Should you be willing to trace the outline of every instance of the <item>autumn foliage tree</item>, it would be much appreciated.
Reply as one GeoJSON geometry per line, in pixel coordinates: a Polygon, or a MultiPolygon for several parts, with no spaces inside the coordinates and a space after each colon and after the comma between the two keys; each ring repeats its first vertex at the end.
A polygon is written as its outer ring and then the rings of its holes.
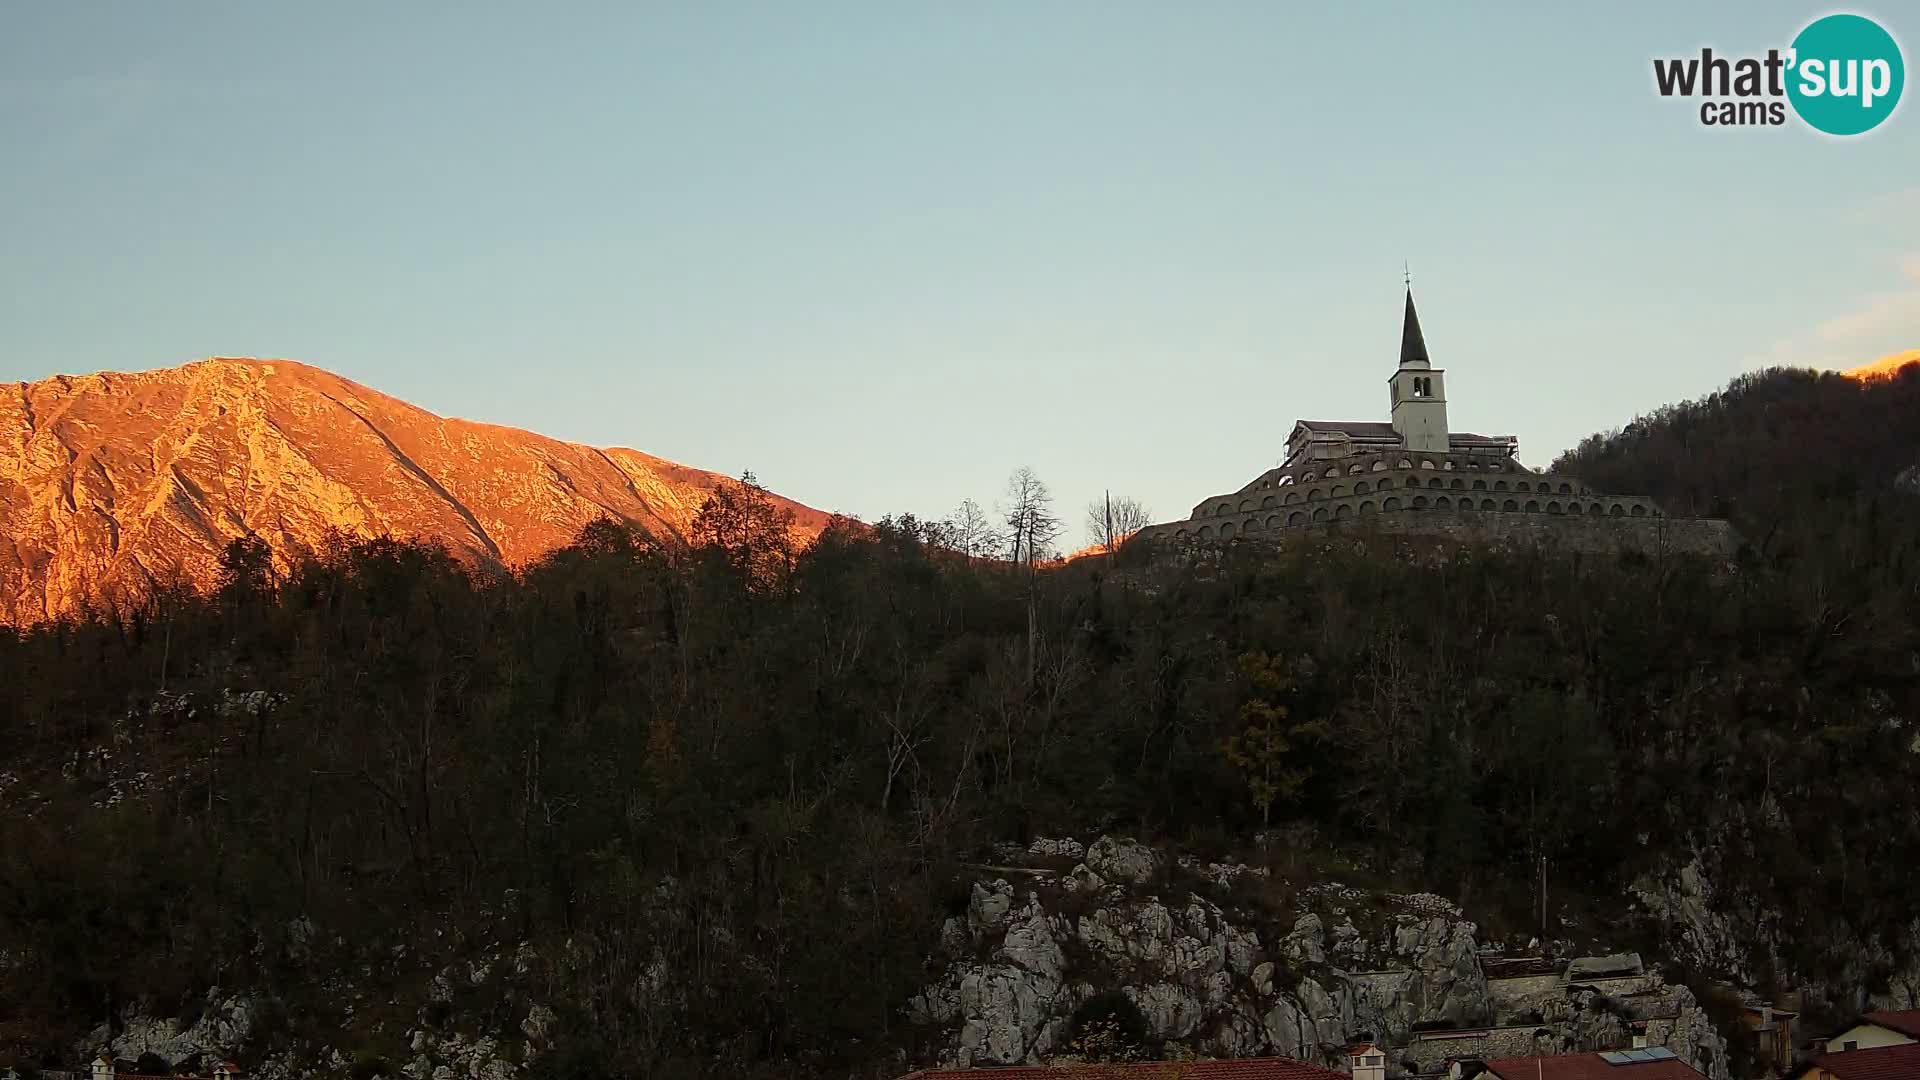
{"type": "Polygon", "coordinates": [[[798,552],[791,509],[781,506],[748,470],[738,481],[719,483],[697,514],[691,526],[691,539],[697,548],[717,554],[754,591],[767,592],[782,589],[791,578],[798,552]]]}
{"type": "Polygon", "coordinates": [[[1284,659],[1256,650],[1239,657],[1238,672],[1245,687],[1245,698],[1238,710],[1238,730],[1225,740],[1226,759],[1242,774],[1254,806],[1260,811],[1263,826],[1270,823],[1274,805],[1298,799],[1312,773],[1311,750],[1331,736],[1329,725],[1321,718],[1296,716],[1293,704],[1302,676],[1311,672],[1310,659],[1284,659]]]}

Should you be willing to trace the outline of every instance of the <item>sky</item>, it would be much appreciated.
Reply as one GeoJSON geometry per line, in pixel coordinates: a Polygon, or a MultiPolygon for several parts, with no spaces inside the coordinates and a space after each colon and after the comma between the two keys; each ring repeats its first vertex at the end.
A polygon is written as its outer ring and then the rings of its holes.
{"type": "MultiPolygon", "coordinates": [[[[1408,265],[1429,348],[1447,378],[1453,428],[1519,436],[1522,460],[1539,467],[1582,438],[1767,365],[1849,367],[1920,343],[1920,105],[1910,100],[1875,133],[1842,141],[1800,127],[1703,128],[1694,105],[1654,93],[1653,57],[1764,53],[1829,9],[1774,1],[1584,5],[1075,0],[642,3],[0,1],[0,382],[175,365],[214,355],[296,358],[438,412],[740,473],[826,511],[942,516],[968,497],[991,509],[1018,465],[1049,483],[1076,543],[1085,505],[1110,489],[1169,521],[1279,462],[1294,419],[1386,419],[1408,265]]],[[[1890,4],[1848,9],[1877,17],[1920,60],[1920,13],[1890,4]]]]}

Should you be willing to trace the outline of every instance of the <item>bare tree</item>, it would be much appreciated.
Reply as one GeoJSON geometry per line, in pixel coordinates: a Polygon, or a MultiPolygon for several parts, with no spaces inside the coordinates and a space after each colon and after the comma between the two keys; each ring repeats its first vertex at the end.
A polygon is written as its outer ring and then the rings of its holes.
{"type": "Polygon", "coordinates": [[[1007,532],[1003,540],[1010,548],[1010,560],[1018,567],[1023,566],[1030,570],[1051,553],[1051,546],[1063,529],[1060,519],[1053,513],[1051,493],[1030,467],[1022,466],[1010,476],[1006,492],[1008,503],[1003,512],[1007,532]]]}
{"type": "Polygon", "coordinates": [[[1109,494],[1105,499],[1088,504],[1086,522],[1088,533],[1094,544],[1109,554],[1115,552],[1129,538],[1151,523],[1148,510],[1136,499],[1126,496],[1114,497],[1109,494]]]}
{"type": "Polygon", "coordinates": [[[967,499],[940,525],[944,543],[953,550],[970,557],[982,557],[1001,548],[1003,540],[993,522],[973,499],[967,499]]]}
{"type": "Polygon", "coordinates": [[[1038,612],[1038,562],[1051,551],[1052,544],[1062,530],[1062,522],[1053,512],[1051,493],[1030,467],[1022,466],[1009,477],[1007,493],[1009,503],[1004,512],[1011,552],[1011,561],[1016,571],[1025,570],[1027,622],[1025,677],[1029,687],[1034,677],[1039,645],[1038,612]]]}

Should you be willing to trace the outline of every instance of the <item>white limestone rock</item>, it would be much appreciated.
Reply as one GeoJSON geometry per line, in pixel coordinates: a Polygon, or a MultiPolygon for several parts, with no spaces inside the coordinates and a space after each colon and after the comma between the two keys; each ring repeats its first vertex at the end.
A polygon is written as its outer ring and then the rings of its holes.
{"type": "Polygon", "coordinates": [[[1151,848],[1130,839],[1102,836],[1086,851],[1086,864],[1096,873],[1108,880],[1138,885],[1147,883],[1157,874],[1163,864],[1159,854],[1151,848]]]}
{"type": "Polygon", "coordinates": [[[1027,848],[1028,855],[1044,858],[1080,859],[1085,855],[1086,849],[1084,845],[1071,838],[1046,839],[1038,837],[1027,848]]]}
{"type": "Polygon", "coordinates": [[[1013,903],[1013,888],[1004,878],[986,882],[976,882],[973,886],[967,916],[968,929],[976,938],[988,931],[997,929],[1005,925],[1006,917],[1013,903]]]}

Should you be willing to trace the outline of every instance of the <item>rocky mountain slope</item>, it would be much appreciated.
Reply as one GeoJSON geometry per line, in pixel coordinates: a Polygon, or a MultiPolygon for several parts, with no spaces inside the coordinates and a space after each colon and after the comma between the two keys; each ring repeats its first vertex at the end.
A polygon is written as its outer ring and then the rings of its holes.
{"type": "MultiPolygon", "coordinates": [[[[71,615],[84,603],[136,595],[158,580],[209,586],[226,543],[251,532],[281,555],[320,543],[330,527],[354,535],[436,539],[470,563],[515,566],[566,543],[595,518],[610,517],[667,537],[682,535],[720,476],[626,449],[597,449],[510,428],[444,418],[316,368],[284,360],[215,359],[171,369],[52,378],[0,390],[0,624],[71,615]]],[[[826,514],[782,499],[806,539],[824,527],[826,514]]]]}

